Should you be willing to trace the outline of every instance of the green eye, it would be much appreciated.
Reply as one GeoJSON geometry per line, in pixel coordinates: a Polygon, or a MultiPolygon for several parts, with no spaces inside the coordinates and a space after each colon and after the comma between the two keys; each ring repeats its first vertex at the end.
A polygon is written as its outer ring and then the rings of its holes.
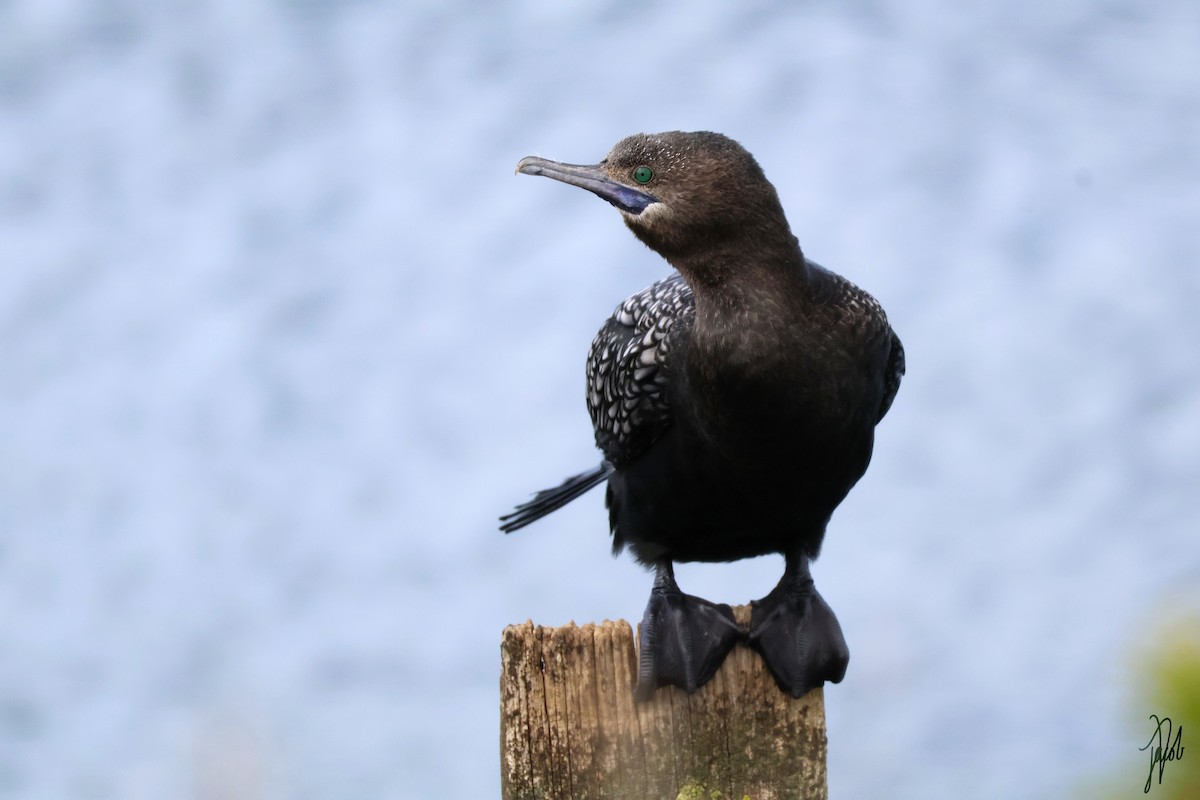
{"type": "Polygon", "coordinates": [[[646,166],[638,166],[633,172],[633,176],[636,182],[643,185],[648,183],[653,178],[654,174],[653,170],[646,166]]]}

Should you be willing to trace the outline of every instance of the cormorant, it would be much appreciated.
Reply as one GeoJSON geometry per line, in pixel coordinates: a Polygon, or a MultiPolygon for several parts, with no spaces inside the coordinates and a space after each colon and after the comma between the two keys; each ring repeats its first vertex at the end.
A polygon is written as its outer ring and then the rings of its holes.
{"type": "Polygon", "coordinates": [[[617,208],[633,234],[678,271],[620,303],[593,340],[586,363],[587,404],[603,459],[599,466],[538,494],[501,520],[504,532],[516,531],[604,482],[614,553],[628,546],[638,561],[657,571],[641,629],[637,696],[645,700],[660,685],[673,684],[691,692],[711,678],[730,649],[743,639],[760,653],[781,689],[796,696],[843,677],[850,657],[838,621],[815,588],[808,565],[819,553],[829,516],[869,466],[875,426],[889,410],[904,372],[904,350],[877,301],[847,280],[806,259],[789,227],[775,189],[750,153],[724,134],[669,132],[627,136],[598,165],[581,166],[528,157],[519,161],[517,172],[544,176],[589,190],[617,208]],[[766,597],[754,602],[748,636],[738,627],[729,606],[682,593],[673,576],[673,561],[727,561],[780,552],[786,564],[782,580],[766,597]]]}

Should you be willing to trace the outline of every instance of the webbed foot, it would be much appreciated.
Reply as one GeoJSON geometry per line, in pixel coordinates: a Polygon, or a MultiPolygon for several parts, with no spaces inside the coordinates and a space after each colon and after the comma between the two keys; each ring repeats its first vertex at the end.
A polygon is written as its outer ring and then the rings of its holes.
{"type": "Polygon", "coordinates": [[[671,562],[662,562],[657,567],[656,578],[641,626],[639,640],[639,671],[635,697],[638,701],[648,701],[659,686],[675,685],[691,693],[711,679],[729,652],[745,634],[734,618],[731,607],[726,604],[715,604],[701,598],[684,594],[675,583],[671,562]]]}
{"type": "Polygon", "coordinates": [[[789,558],[787,571],[779,584],[766,597],[752,603],[751,625],[748,644],[762,655],[764,662],[781,689],[797,698],[827,682],[838,683],[844,677],[849,659],[849,652],[839,624],[833,612],[816,590],[809,572],[807,558],[789,558]]]}

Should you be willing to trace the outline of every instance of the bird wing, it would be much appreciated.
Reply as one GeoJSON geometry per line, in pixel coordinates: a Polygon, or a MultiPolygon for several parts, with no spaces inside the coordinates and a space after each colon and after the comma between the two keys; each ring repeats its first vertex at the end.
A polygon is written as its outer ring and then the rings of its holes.
{"type": "Polygon", "coordinates": [[[876,422],[881,421],[890,408],[900,385],[902,377],[905,373],[905,354],[901,341],[893,330],[891,336],[891,346],[884,378],[884,392],[876,422]]]}
{"type": "Polygon", "coordinates": [[[905,353],[900,340],[892,329],[882,306],[873,296],[839,274],[830,271],[810,259],[806,259],[809,266],[823,275],[827,282],[827,291],[837,298],[839,304],[853,313],[859,325],[865,326],[872,338],[881,342],[886,339],[888,351],[883,377],[884,382],[883,393],[875,422],[881,421],[891,407],[905,371],[905,353]]]}
{"type": "Polygon", "coordinates": [[[587,405],[594,427],[596,442],[608,462],[618,467],[633,462],[672,425],[673,414],[667,392],[673,365],[679,363],[672,355],[681,345],[694,318],[694,300],[691,290],[679,274],[673,274],[625,300],[602,326],[592,344],[587,357],[587,405]]]}

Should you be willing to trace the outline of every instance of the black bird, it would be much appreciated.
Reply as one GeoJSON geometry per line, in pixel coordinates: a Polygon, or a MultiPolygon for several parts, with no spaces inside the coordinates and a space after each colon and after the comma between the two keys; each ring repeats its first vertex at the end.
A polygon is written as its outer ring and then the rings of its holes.
{"type": "Polygon", "coordinates": [[[773,591],[753,604],[748,644],[760,652],[780,688],[796,697],[844,675],[850,657],[836,616],[814,588],[808,563],[818,556],[830,515],[869,466],[875,427],[890,408],[904,371],[904,350],[877,301],[852,283],[805,258],[789,226],[775,190],[749,151],[722,134],[672,132],[625,137],[597,166],[569,165],[530,156],[519,161],[517,172],[544,176],[589,190],[616,207],[635,236],[666,259],[677,272],[625,300],[600,328],[587,357],[587,405],[603,460],[599,466],[540,493],[501,520],[504,532],[516,531],[607,480],[607,504],[615,554],[627,545],[638,561],[657,570],[641,629],[638,698],[647,699],[658,685],[674,684],[691,692],[711,678],[730,649],[745,636],[727,606],[682,593],[673,576],[674,561],[730,561],[773,552],[785,556],[785,574],[773,591]]]}

